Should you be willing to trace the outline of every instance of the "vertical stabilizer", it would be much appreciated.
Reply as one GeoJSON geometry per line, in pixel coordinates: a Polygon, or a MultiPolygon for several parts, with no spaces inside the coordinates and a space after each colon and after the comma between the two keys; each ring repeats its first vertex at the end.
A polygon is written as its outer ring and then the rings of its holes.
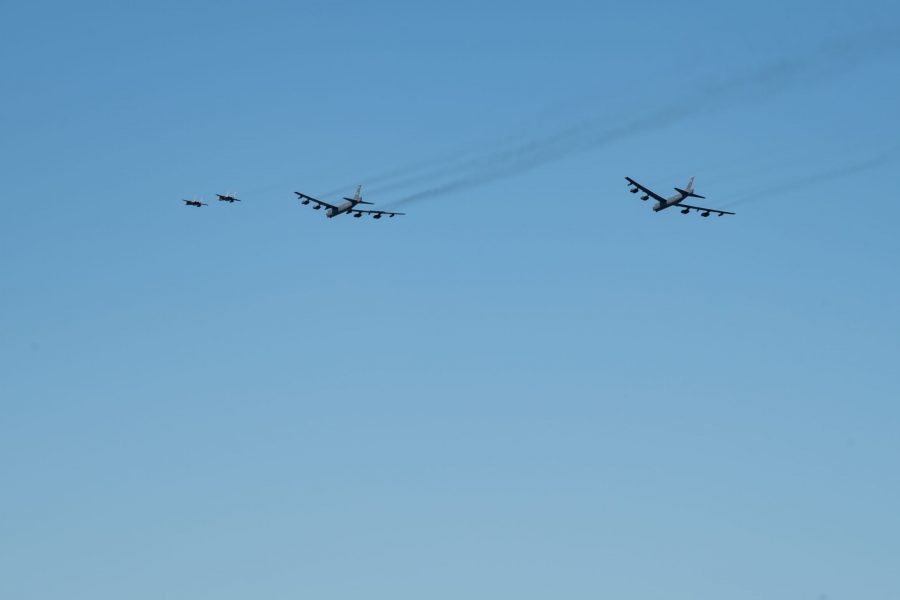
{"type": "Polygon", "coordinates": [[[372,204],[371,202],[363,201],[361,191],[362,186],[360,184],[357,189],[353,198],[348,197],[344,197],[344,200],[351,202],[354,206],[358,204],[372,204]]]}
{"type": "Polygon", "coordinates": [[[705,197],[698,195],[693,192],[694,177],[691,177],[685,189],[677,188],[673,188],[682,195],[682,199],[688,197],[701,198],[705,197]]]}

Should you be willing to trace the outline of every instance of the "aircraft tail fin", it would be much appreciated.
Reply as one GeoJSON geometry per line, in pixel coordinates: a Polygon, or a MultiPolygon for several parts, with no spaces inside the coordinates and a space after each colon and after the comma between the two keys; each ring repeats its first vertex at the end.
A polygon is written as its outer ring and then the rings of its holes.
{"type": "Polygon", "coordinates": [[[362,200],[361,189],[362,185],[358,185],[354,198],[349,198],[345,197],[344,199],[354,202],[357,204],[366,204],[370,205],[374,203],[362,200]]]}
{"type": "Polygon", "coordinates": [[[691,177],[685,189],[683,189],[676,187],[674,189],[686,197],[691,197],[696,198],[705,199],[705,197],[698,195],[693,192],[693,186],[695,177],[691,177]]]}

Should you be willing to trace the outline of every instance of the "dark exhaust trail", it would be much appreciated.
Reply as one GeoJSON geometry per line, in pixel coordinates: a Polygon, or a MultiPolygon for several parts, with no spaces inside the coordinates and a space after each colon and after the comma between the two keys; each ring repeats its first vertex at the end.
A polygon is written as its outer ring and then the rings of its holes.
{"type": "Polygon", "coordinates": [[[865,160],[835,168],[828,169],[798,177],[783,180],[779,182],[747,192],[731,202],[725,204],[722,208],[730,208],[747,202],[780,197],[792,193],[797,193],[799,188],[805,188],[812,187],[878,168],[896,159],[900,153],[900,148],[894,148],[865,160]]]}
{"type": "Polygon", "coordinates": [[[896,34],[873,37],[880,43],[872,43],[869,35],[826,42],[808,55],[786,59],[765,66],[751,73],[723,82],[700,86],[696,92],[677,102],[619,126],[605,127],[602,119],[594,119],[547,136],[537,138],[516,147],[486,155],[463,163],[459,171],[465,174],[441,184],[409,194],[390,206],[398,207],[468,189],[529,171],[544,165],[638,135],[665,128],[693,117],[727,109],[746,102],[768,97],[840,75],[864,62],[898,47],[896,34]]]}
{"type": "Polygon", "coordinates": [[[676,105],[638,121],[604,131],[593,131],[591,125],[581,128],[576,127],[547,137],[535,140],[525,145],[486,158],[473,161],[466,165],[469,174],[434,187],[407,196],[393,204],[400,206],[470,188],[528,171],[553,162],[641,132],[653,130],[678,121],[694,110],[686,105],[676,105]]]}
{"type": "Polygon", "coordinates": [[[439,178],[465,169],[465,165],[472,161],[474,156],[485,151],[497,151],[521,140],[522,135],[506,135],[503,139],[483,142],[474,147],[469,143],[468,147],[442,153],[410,163],[404,166],[374,173],[359,179],[357,183],[344,185],[322,193],[322,197],[345,192],[360,183],[364,184],[369,193],[381,194],[410,186],[431,179],[439,178]]]}

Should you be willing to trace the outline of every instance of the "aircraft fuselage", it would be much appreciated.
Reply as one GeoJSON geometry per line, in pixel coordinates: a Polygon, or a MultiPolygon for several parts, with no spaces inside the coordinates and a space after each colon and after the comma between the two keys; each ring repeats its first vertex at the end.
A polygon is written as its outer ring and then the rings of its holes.
{"type": "Polygon", "coordinates": [[[681,193],[679,193],[666,199],[665,203],[658,201],[654,204],[653,209],[656,213],[667,208],[680,204],[687,196],[681,193]]]}
{"type": "Polygon", "coordinates": [[[352,211],[359,202],[353,200],[349,200],[337,205],[337,207],[333,209],[331,208],[327,208],[325,213],[328,218],[332,218],[341,214],[347,213],[352,211]]]}

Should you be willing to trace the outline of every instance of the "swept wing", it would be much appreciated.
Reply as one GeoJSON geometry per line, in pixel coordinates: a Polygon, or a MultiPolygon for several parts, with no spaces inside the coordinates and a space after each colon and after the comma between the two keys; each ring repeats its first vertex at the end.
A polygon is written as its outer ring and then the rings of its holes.
{"type": "Polygon", "coordinates": [[[308,204],[311,202],[315,204],[314,208],[319,209],[323,206],[332,209],[338,209],[335,205],[322,201],[308,195],[298,192],[294,192],[298,197],[301,201],[302,204],[308,204]]]}
{"type": "Polygon", "coordinates": [[[351,209],[347,214],[353,213],[355,217],[361,216],[363,214],[372,214],[374,219],[379,219],[383,216],[391,217],[405,215],[405,213],[387,211],[375,210],[361,210],[351,209]]]}
{"type": "Polygon", "coordinates": [[[663,203],[667,202],[667,199],[657,194],[629,177],[626,178],[630,185],[637,189],[643,191],[647,195],[663,203]]]}
{"type": "Polygon", "coordinates": [[[713,209],[683,204],[685,203],[679,203],[673,207],[682,209],[682,212],[686,214],[692,210],[700,212],[702,216],[709,216],[710,213],[715,213],[719,216],[728,215],[733,215],[736,213],[717,209],[713,209]]]}

